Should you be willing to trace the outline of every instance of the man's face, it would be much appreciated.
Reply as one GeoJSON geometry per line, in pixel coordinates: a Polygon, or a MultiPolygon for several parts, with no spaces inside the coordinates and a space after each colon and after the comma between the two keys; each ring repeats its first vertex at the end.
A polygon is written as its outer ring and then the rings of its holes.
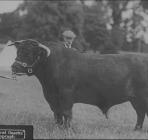
{"type": "Polygon", "coordinates": [[[64,41],[70,43],[68,44],[72,44],[72,43],[74,39],[75,38],[69,37],[64,37],[64,41]]]}

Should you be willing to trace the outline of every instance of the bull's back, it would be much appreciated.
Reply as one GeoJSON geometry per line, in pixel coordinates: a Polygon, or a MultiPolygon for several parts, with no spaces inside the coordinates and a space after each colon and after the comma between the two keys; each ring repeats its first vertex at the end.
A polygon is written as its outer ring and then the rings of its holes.
{"type": "Polygon", "coordinates": [[[85,103],[90,102],[94,104],[98,103],[99,98],[103,98],[102,97],[111,102],[119,103],[129,99],[129,97],[135,96],[134,90],[135,91],[137,87],[142,88],[148,84],[148,55],[144,54],[135,53],[129,54],[128,52],[128,54],[106,55],[101,55],[95,58],[87,58],[86,63],[85,61],[80,65],[77,61],[78,66],[76,70],[75,77],[76,75],[76,81],[75,85],[76,89],[75,96],[80,103],[82,99],[85,103]]]}

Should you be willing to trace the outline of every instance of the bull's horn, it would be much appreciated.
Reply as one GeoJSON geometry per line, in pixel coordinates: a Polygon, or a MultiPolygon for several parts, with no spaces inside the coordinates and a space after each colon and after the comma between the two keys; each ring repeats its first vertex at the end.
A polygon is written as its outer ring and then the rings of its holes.
{"type": "Polygon", "coordinates": [[[22,40],[18,41],[12,41],[14,42],[11,41],[7,43],[7,46],[11,46],[17,44],[15,43],[20,43],[24,41],[25,40],[22,40]]]}
{"type": "Polygon", "coordinates": [[[18,40],[20,41],[15,41],[15,43],[20,43],[25,41],[27,40],[18,40]]]}
{"type": "Polygon", "coordinates": [[[15,45],[14,44],[14,42],[10,40],[9,40],[6,45],[9,46],[15,45]]]}
{"type": "Polygon", "coordinates": [[[39,42],[39,47],[40,47],[46,50],[47,52],[47,56],[51,55],[50,54],[50,49],[46,46],[40,43],[39,42]]]}
{"type": "Polygon", "coordinates": [[[13,43],[9,44],[6,46],[11,46],[15,44],[13,43]]]}

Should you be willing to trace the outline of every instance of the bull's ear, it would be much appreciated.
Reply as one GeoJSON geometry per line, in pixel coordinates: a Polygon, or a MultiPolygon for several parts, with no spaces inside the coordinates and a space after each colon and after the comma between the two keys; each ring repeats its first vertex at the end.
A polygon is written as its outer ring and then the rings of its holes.
{"type": "Polygon", "coordinates": [[[15,40],[14,44],[17,48],[20,44],[20,42],[16,41],[15,40]]]}
{"type": "Polygon", "coordinates": [[[47,58],[50,54],[50,49],[46,46],[40,43],[38,43],[38,46],[46,51],[47,58]]]}
{"type": "Polygon", "coordinates": [[[34,53],[38,54],[38,55],[41,59],[42,60],[46,58],[47,58],[47,53],[45,49],[41,48],[36,48],[36,51],[34,53]]]}
{"type": "Polygon", "coordinates": [[[47,57],[47,53],[46,50],[42,49],[41,48],[40,55],[43,57],[47,57]]]}
{"type": "Polygon", "coordinates": [[[19,41],[13,41],[15,42],[8,43],[7,46],[11,46],[16,45],[14,46],[18,47],[20,43],[19,41]]]}
{"type": "Polygon", "coordinates": [[[13,42],[12,44],[8,44],[7,46],[11,46],[15,44],[13,42]]]}
{"type": "Polygon", "coordinates": [[[10,46],[11,46],[15,44],[15,42],[11,41],[7,41],[9,42],[5,45],[10,46]]]}

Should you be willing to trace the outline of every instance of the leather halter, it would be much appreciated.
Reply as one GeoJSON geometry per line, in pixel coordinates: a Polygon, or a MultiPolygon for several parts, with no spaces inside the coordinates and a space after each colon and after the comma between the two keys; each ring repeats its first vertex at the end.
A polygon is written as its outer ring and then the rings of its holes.
{"type": "Polygon", "coordinates": [[[38,62],[40,58],[40,56],[38,56],[34,63],[30,65],[29,66],[26,62],[22,62],[18,60],[15,60],[15,62],[25,68],[27,68],[27,70],[29,74],[33,73],[33,68],[38,62]]]}

